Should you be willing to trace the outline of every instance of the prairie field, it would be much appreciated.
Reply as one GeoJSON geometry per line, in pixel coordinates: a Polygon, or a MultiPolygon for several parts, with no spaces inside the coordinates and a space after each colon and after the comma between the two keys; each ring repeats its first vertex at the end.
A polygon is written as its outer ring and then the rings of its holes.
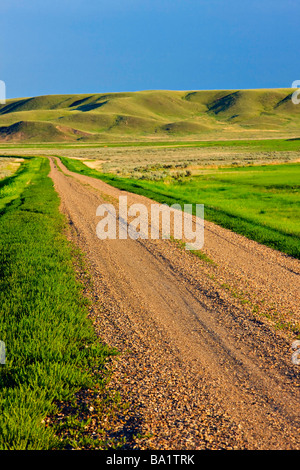
{"type": "Polygon", "coordinates": [[[3,144],[1,149],[2,161],[13,160],[12,165],[17,165],[16,161],[21,158],[45,156],[59,156],[68,168],[103,179],[113,185],[124,188],[132,192],[145,194],[156,200],[171,203],[203,203],[205,207],[205,218],[248,237],[296,257],[299,257],[299,183],[300,139],[283,139],[269,140],[248,141],[166,142],[112,143],[90,146],[82,144],[24,144],[12,147],[3,144]]]}
{"type": "Polygon", "coordinates": [[[206,141],[184,142],[173,141],[167,142],[137,142],[133,143],[127,142],[88,145],[84,144],[42,144],[0,144],[0,153],[4,156],[38,156],[43,155],[75,158],[81,160],[91,167],[105,173],[110,172],[126,176],[135,177],[137,173],[144,172],[147,167],[153,172],[153,167],[161,168],[165,167],[179,169],[188,166],[191,171],[203,166],[242,165],[287,162],[295,162],[300,160],[300,139],[267,139],[263,140],[206,141]]]}

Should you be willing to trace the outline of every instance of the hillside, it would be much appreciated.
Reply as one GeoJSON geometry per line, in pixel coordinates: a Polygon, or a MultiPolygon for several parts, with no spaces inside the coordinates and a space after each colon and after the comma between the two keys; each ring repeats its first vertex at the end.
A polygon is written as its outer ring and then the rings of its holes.
{"type": "Polygon", "coordinates": [[[54,95],[8,100],[5,105],[0,105],[0,142],[91,142],[127,140],[175,140],[202,139],[299,137],[300,123],[300,107],[291,102],[292,89],[267,89],[265,90],[199,91],[148,91],[119,93],[72,95],[54,95]]]}

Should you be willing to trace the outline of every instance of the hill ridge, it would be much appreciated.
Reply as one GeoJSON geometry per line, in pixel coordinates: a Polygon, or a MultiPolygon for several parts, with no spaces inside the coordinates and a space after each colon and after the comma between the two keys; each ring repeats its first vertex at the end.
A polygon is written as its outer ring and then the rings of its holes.
{"type": "Polygon", "coordinates": [[[149,90],[134,92],[93,93],[54,95],[9,99],[6,104],[0,105],[0,141],[37,141],[41,142],[54,141],[102,141],[118,139],[136,140],[143,139],[170,139],[176,137],[183,139],[197,139],[235,136],[240,139],[247,135],[278,136],[284,136],[294,138],[299,136],[300,122],[300,107],[293,104],[291,99],[292,89],[288,88],[274,89],[242,90],[198,90],[183,91],[161,90],[149,90]]]}

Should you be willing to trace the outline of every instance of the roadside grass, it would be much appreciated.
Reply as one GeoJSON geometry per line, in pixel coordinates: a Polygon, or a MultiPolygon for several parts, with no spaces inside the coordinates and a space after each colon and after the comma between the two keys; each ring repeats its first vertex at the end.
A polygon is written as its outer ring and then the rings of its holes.
{"type": "Polygon", "coordinates": [[[177,179],[169,177],[159,181],[152,181],[148,179],[140,179],[124,178],[111,174],[103,173],[88,167],[81,161],[64,157],[60,157],[63,164],[71,171],[98,178],[120,189],[143,195],[158,202],[170,205],[177,203],[181,205],[201,203],[205,205],[205,219],[211,221],[248,238],[299,259],[300,255],[300,199],[299,195],[300,163],[289,164],[227,168],[211,170],[206,174],[195,176],[190,176],[177,179]]]}
{"type": "MultiPolygon", "coordinates": [[[[189,250],[189,252],[196,256],[203,261],[213,266],[217,266],[217,263],[209,257],[201,250],[189,250]]],[[[180,248],[185,249],[186,244],[182,241],[171,236],[170,239],[173,242],[177,244],[180,248]]]]}
{"type": "Polygon", "coordinates": [[[0,180],[0,215],[6,205],[10,204],[12,201],[18,198],[24,189],[31,181],[40,165],[39,158],[32,158],[24,157],[25,160],[15,173],[7,177],[0,180]]]}
{"type": "MultiPolygon", "coordinates": [[[[72,256],[72,247],[63,234],[67,222],[59,211],[59,198],[48,175],[49,163],[47,159],[33,158],[20,168],[16,175],[1,182],[1,190],[8,188],[4,198],[6,204],[0,219],[0,338],[6,345],[6,363],[0,365],[0,450],[36,450],[65,448],[69,441],[58,437],[56,424],[48,425],[47,417],[56,413],[60,402],[76,403],[75,394],[83,390],[96,390],[100,401],[109,379],[108,360],[118,353],[100,342],[88,317],[88,303],[83,293],[83,286],[77,279],[72,256]]],[[[80,446],[82,432],[77,431],[74,445],[80,446]]],[[[96,445],[106,446],[105,439],[96,445]]],[[[111,443],[112,447],[119,444],[111,443]]]]}

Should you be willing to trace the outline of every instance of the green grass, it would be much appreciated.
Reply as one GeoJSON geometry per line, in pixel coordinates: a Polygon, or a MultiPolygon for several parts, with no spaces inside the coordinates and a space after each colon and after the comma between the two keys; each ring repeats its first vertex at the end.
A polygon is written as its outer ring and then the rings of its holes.
{"type": "Polygon", "coordinates": [[[178,148],[207,148],[226,149],[231,148],[234,150],[242,149],[252,151],[292,151],[296,152],[300,151],[300,138],[298,139],[281,139],[237,140],[218,140],[196,141],[150,141],[128,142],[123,141],[118,142],[96,143],[91,144],[83,143],[21,143],[15,143],[11,144],[5,143],[0,143],[0,149],[8,149],[12,148],[21,149],[33,148],[40,149],[64,149],[80,148],[84,149],[93,148],[122,148],[131,147],[178,148]]]}
{"type": "Polygon", "coordinates": [[[23,191],[25,187],[29,184],[39,168],[40,164],[40,158],[34,158],[30,159],[26,159],[25,161],[14,174],[5,178],[0,181],[0,214],[4,208],[14,200],[18,198],[23,191]]]}
{"type": "Polygon", "coordinates": [[[11,198],[0,218],[0,338],[6,344],[6,363],[0,366],[0,449],[5,450],[29,450],[61,448],[62,443],[55,434],[55,426],[46,426],[44,421],[46,417],[56,412],[57,403],[61,401],[72,401],[77,391],[98,386],[100,391],[104,389],[108,377],[105,371],[108,357],[115,353],[97,339],[91,322],[88,318],[88,305],[83,293],[83,287],[77,280],[72,257],[72,246],[62,234],[67,224],[59,211],[59,198],[54,190],[52,180],[48,177],[49,163],[47,159],[35,158],[27,162],[17,174],[5,182],[1,190],[11,187],[11,193],[7,192],[5,198],[11,198]]]}
{"type": "Polygon", "coordinates": [[[168,177],[161,181],[140,180],[120,177],[110,174],[102,174],[95,170],[89,168],[80,161],[66,158],[60,158],[69,170],[98,178],[118,188],[146,196],[159,202],[169,204],[180,203],[181,205],[191,203],[195,204],[203,203],[205,207],[205,218],[222,226],[272,248],[276,249],[296,258],[300,258],[300,199],[299,194],[300,164],[288,164],[227,168],[203,171],[202,175],[177,179],[168,177]]]}

